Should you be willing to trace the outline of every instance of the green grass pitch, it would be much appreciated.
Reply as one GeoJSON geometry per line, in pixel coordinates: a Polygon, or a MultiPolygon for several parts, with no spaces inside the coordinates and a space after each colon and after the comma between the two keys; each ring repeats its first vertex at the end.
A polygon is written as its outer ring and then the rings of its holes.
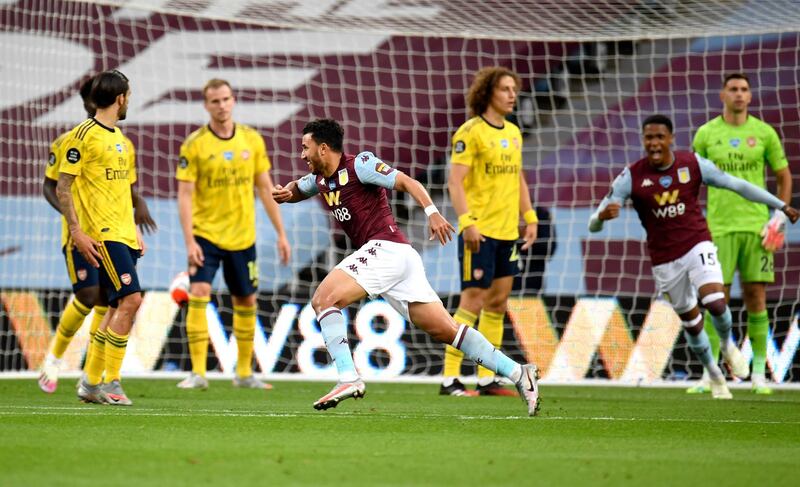
{"type": "Polygon", "coordinates": [[[124,385],[135,405],[129,408],[79,404],[74,393],[74,379],[64,379],[52,397],[39,392],[34,380],[0,380],[0,486],[112,485],[116,486],[381,485],[534,485],[605,486],[630,485],[715,486],[796,485],[800,452],[800,391],[778,391],[771,397],[756,396],[745,390],[734,390],[733,401],[712,401],[709,396],[689,396],[679,389],[544,386],[541,416],[529,419],[519,398],[462,398],[437,396],[438,385],[368,383],[366,399],[344,401],[338,408],[323,412],[312,410],[311,403],[329,389],[331,383],[277,382],[273,391],[237,390],[227,381],[212,381],[209,391],[181,391],[172,380],[127,380],[124,385]]]}

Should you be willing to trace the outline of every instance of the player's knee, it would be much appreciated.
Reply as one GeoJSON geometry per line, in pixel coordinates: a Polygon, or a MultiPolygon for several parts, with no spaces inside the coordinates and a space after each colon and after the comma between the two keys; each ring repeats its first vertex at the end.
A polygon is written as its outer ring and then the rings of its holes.
{"type": "Polygon", "coordinates": [[[91,287],[82,288],[75,292],[75,299],[87,308],[91,308],[98,304],[99,298],[99,288],[96,286],[89,286],[91,287]]]}
{"type": "Polygon", "coordinates": [[[495,313],[499,313],[504,314],[507,309],[507,296],[491,295],[484,301],[483,309],[495,313]]]}
{"type": "Polygon", "coordinates": [[[720,316],[725,313],[727,306],[725,299],[724,293],[720,292],[712,293],[702,298],[701,300],[703,307],[709,311],[712,315],[716,316],[720,316]]]}
{"type": "Polygon", "coordinates": [[[120,298],[118,307],[129,311],[135,312],[140,306],[143,300],[142,293],[138,292],[120,298]]]}
{"type": "Polygon", "coordinates": [[[311,302],[312,307],[317,314],[326,309],[332,307],[336,306],[338,300],[334,293],[325,291],[318,288],[312,297],[311,302]]]}

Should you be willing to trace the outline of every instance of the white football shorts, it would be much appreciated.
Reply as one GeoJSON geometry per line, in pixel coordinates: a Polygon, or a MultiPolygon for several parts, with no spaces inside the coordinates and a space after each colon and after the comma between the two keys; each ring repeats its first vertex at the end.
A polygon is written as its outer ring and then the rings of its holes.
{"type": "Polygon", "coordinates": [[[365,289],[371,299],[381,296],[397,311],[410,321],[408,303],[421,302],[425,303],[441,301],[428,282],[421,257],[411,245],[382,240],[370,240],[356,251],[341,261],[336,267],[353,277],[360,286],[365,289]]]}
{"type": "Polygon", "coordinates": [[[658,265],[653,267],[653,273],[659,291],[672,306],[676,313],[680,314],[689,311],[697,305],[697,289],[708,283],[722,283],[723,279],[721,267],[717,257],[717,247],[710,241],[704,241],[699,243],[681,257],[673,261],[658,265]]]}

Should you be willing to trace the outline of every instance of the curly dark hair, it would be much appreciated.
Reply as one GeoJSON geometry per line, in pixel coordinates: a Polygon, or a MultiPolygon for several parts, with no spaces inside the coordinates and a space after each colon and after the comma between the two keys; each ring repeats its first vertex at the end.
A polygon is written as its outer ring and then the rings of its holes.
{"type": "Polygon", "coordinates": [[[317,119],[307,123],[303,129],[303,135],[307,134],[311,134],[312,139],[318,144],[326,143],[334,152],[342,152],[343,148],[343,142],[344,130],[338,122],[332,119],[317,119]]]}
{"type": "Polygon", "coordinates": [[[496,66],[482,68],[478,71],[466,95],[466,104],[470,111],[471,116],[480,116],[487,110],[491,102],[493,91],[501,79],[507,75],[514,79],[517,89],[521,89],[521,81],[519,76],[508,68],[496,66]]]}

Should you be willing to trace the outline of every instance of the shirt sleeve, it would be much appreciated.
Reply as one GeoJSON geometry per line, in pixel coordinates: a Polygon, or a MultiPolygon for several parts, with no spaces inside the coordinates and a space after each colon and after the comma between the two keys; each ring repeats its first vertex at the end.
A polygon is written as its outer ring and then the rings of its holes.
{"type": "Polygon", "coordinates": [[[313,196],[319,193],[319,188],[317,187],[315,175],[311,174],[307,174],[301,178],[297,182],[297,186],[299,191],[306,196],[313,196]]]}
{"type": "Polygon", "coordinates": [[[62,149],[61,157],[61,161],[56,161],[60,172],[76,176],[80,175],[82,170],[82,165],[86,159],[90,157],[90,148],[83,140],[76,138],[70,135],[62,149]]]}
{"type": "Polygon", "coordinates": [[[453,137],[452,142],[451,163],[468,166],[472,166],[477,156],[478,152],[477,142],[470,136],[470,131],[459,129],[453,137]]]}
{"type": "Polygon", "coordinates": [[[703,180],[708,185],[727,189],[735,192],[746,199],[756,202],[765,204],[774,209],[779,209],[783,207],[785,203],[765,190],[758,187],[742,179],[733,176],[720,170],[713,162],[696,154],[703,180]]]}
{"type": "Polygon", "coordinates": [[[599,232],[603,227],[603,222],[599,218],[599,213],[603,211],[610,203],[617,203],[621,205],[630,197],[632,184],[632,178],[629,169],[626,167],[614,180],[609,194],[605,196],[596,210],[591,216],[589,222],[589,230],[592,232],[599,232]]]}
{"type": "Polygon", "coordinates": [[[131,140],[126,137],[126,141],[127,149],[129,153],[129,160],[130,182],[131,185],[135,184],[137,180],[136,154],[135,148],[131,140]]]}
{"type": "Polygon", "coordinates": [[[399,172],[379,159],[372,152],[361,152],[356,156],[355,163],[355,171],[358,178],[363,184],[371,184],[393,190],[398,173],[399,172]]]}
{"type": "Polygon", "coordinates": [[[253,129],[252,143],[255,150],[255,162],[254,174],[257,174],[269,171],[272,166],[266,148],[265,142],[261,134],[254,130],[253,129]]]}
{"type": "Polygon", "coordinates": [[[65,137],[61,136],[54,141],[51,146],[45,171],[45,177],[52,180],[58,180],[59,167],[60,157],[59,158],[61,144],[65,141],[65,137]]]}
{"type": "Polygon", "coordinates": [[[789,164],[779,137],[776,131],[772,127],[768,127],[768,136],[765,142],[765,155],[768,163],[773,172],[781,170],[789,166],[789,164]]]}
{"type": "Polygon", "coordinates": [[[181,181],[194,182],[197,180],[197,162],[194,156],[194,151],[191,143],[187,143],[185,142],[180,149],[178,164],[176,171],[176,179],[181,181]]]}

